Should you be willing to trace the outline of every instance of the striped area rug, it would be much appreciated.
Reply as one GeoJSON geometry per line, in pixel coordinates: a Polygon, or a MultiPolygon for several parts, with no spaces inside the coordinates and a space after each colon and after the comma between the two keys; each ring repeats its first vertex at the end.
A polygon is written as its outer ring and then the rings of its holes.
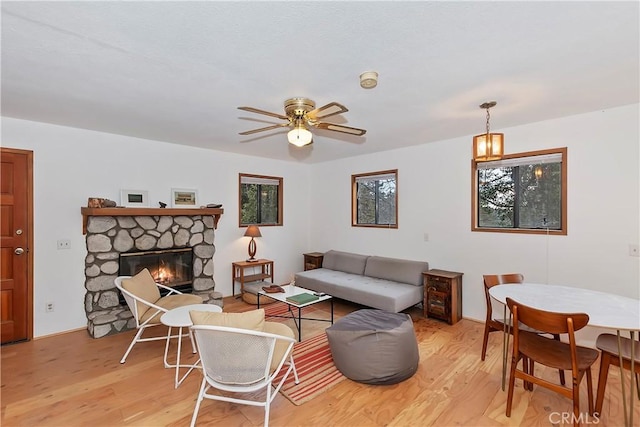
{"type": "MultiPolygon", "coordinates": [[[[326,333],[322,333],[316,336],[295,344],[293,356],[300,383],[296,385],[293,373],[291,373],[280,390],[281,393],[295,405],[300,405],[314,398],[342,381],[346,378],[334,365],[327,339],[326,333]]],[[[282,372],[276,379],[275,383],[285,374],[282,372]]]]}
{"type": "MultiPolygon", "coordinates": [[[[293,373],[290,374],[280,392],[295,405],[300,405],[314,398],[347,378],[335,367],[325,332],[315,336],[294,344],[293,356],[300,382],[296,385],[293,373]]],[[[265,316],[288,316],[288,305],[283,303],[276,303],[265,307],[265,316]]],[[[312,305],[302,309],[302,315],[307,316],[312,315],[316,308],[312,305]]],[[[276,379],[275,383],[281,379],[284,371],[276,379]]],[[[272,318],[268,321],[276,320],[279,318],[272,318]]],[[[297,309],[293,310],[297,315],[297,309]]]]}

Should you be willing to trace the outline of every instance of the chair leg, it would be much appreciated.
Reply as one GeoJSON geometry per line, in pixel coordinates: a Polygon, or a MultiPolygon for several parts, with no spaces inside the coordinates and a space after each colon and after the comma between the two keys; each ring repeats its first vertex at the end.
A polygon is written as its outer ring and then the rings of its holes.
{"type": "Polygon", "coordinates": [[[575,377],[576,373],[572,373],[573,379],[572,393],[573,401],[574,426],[575,427],[580,427],[580,421],[579,396],[579,383],[577,378],[575,377]]]}
{"type": "Polygon", "coordinates": [[[605,392],[609,369],[611,356],[609,353],[601,352],[601,357],[597,388],[595,408],[595,414],[601,415],[602,411],[603,401],[605,392]]]}
{"type": "Polygon", "coordinates": [[[586,372],[587,382],[588,402],[589,415],[593,415],[594,413],[593,398],[593,385],[591,369],[587,367],[586,372]]]}
{"type": "Polygon", "coordinates": [[[292,367],[293,372],[295,381],[295,384],[299,384],[300,383],[296,368],[293,357],[291,354],[290,358],[290,362],[289,362],[292,367]]]}
{"type": "Polygon", "coordinates": [[[206,379],[203,377],[202,383],[200,389],[196,402],[196,406],[195,406],[190,425],[190,427],[194,427],[196,421],[200,406],[201,403],[204,398],[206,383],[206,379]]]}
{"type": "Polygon", "coordinates": [[[270,410],[271,396],[272,391],[271,386],[267,386],[266,391],[265,413],[264,426],[264,427],[268,427],[270,410]]]}
{"type": "MultiPolygon", "coordinates": [[[[532,359],[527,359],[529,360],[529,364],[527,372],[530,374],[528,375],[534,376],[534,360],[532,359]]],[[[533,383],[531,382],[525,382],[524,386],[525,390],[532,391],[533,391],[533,383]]]]}
{"type": "Polygon", "coordinates": [[[195,354],[197,353],[196,345],[195,340],[193,336],[192,330],[189,327],[189,337],[191,341],[192,347],[192,353],[195,354]]]}
{"type": "Polygon", "coordinates": [[[488,342],[489,332],[489,328],[488,324],[485,323],[484,333],[483,338],[483,343],[482,347],[481,360],[484,361],[485,359],[488,342]]]}
{"type": "Polygon", "coordinates": [[[121,364],[124,364],[130,352],[135,344],[137,343],[145,328],[146,327],[142,326],[138,330],[136,334],[132,340],[128,348],[120,361],[121,364]]]}
{"type": "MultiPolygon", "coordinates": [[[[164,355],[163,362],[164,360],[164,368],[168,368],[172,366],[169,364],[167,359],[170,342],[171,337],[172,327],[168,327],[168,333],[166,339],[164,355]]],[[[181,337],[177,338],[180,339],[180,338],[181,337]]]]}
{"type": "Polygon", "coordinates": [[[519,360],[514,356],[512,360],[509,379],[508,391],[506,411],[506,416],[510,418],[511,413],[513,397],[515,380],[515,374],[516,366],[519,360]]]}

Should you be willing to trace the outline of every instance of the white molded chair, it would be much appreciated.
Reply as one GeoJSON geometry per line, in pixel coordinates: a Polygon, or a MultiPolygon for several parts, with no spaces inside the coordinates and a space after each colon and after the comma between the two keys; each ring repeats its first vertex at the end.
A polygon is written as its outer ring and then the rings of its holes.
{"type": "Polygon", "coordinates": [[[265,407],[264,427],[268,427],[270,405],[289,375],[293,371],[296,385],[299,381],[292,354],[295,339],[272,333],[229,327],[202,325],[193,325],[191,329],[196,340],[203,369],[203,378],[190,426],[195,425],[201,402],[205,398],[255,406],[265,407]],[[245,393],[265,389],[266,395],[264,401],[243,399],[207,393],[211,387],[226,392],[245,393]],[[272,389],[273,381],[285,364],[289,366],[277,385],[272,389]],[[286,351],[282,346],[276,351],[278,340],[286,345],[286,351]]]}
{"type": "MultiPolygon", "coordinates": [[[[176,335],[172,336],[167,335],[142,338],[144,331],[148,328],[161,325],[160,318],[164,313],[174,308],[186,305],[202,303],[202,299],[196,295],[184,294],[172,288],[156,283],[148,272],[144,273],[145,270],[139,274],[149,275],[146,278],[148,284],[149,277],[157,288],[157,298],[153,297],[154,301],[150,301],[128,290],[123,287],[123,281],[132,278],[132,276],[119,276],[114,281],[116,286],[122,293],[136,323],[137,332],[119,363],[125,363],[127,357],[135,344],[139,342],[166,340],[167,344],[165,347],[164,362],[166,368],[170,366],[167,362],[167,356],[168,342],[170,338],[183,338],[176,335]],[[160,297],[160,289],[169,291],[164,297],[160,297]]],[[[196,352],[195,344],[192,339],[192,344],[193,352],[196,352]]]]}

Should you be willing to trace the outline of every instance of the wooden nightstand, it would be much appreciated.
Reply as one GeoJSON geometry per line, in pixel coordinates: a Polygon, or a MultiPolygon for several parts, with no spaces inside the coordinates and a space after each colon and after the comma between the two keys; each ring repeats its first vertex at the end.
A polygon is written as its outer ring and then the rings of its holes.
{"type": "Polygon", "coordinates": [[[239,295],[242,296],[245,283],[260,281],[262,281],[269,278],[273,284],[273,261],[266,259],[260,259],[254,262],[242,261],[232,262],[232,296],[235,296],[235,286],[236,282],[240,282],[240,291],[239,295]],[[252,271],[251,274],[245,275],[245,269],[258,268],[259,267],[259,272],[252,271]]]}
{"type": "Polygon", "coordinates": [[[446,321],[451,325],[459,321],[462,316],[462,279],[463,273],[433,269],[423,273],[424,293],[424,299],[423,303],[425,316],[435,318],[446,321]]]}
{"type": "Polygon", "coordinates": [[[316,252],[309,253],[303,253],[304,259],[304,271],[320,268],[322,267],[324,253],[316,252]]]}

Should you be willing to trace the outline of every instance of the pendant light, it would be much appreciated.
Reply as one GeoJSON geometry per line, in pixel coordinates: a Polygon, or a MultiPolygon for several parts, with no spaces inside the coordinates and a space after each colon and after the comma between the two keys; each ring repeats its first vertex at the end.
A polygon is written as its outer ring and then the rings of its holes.
{"type": "Polygon", "coordinates": [[[483,103],[479,107],[486,110],[486,133],[474,136],[473,141],[473,152],[474,160],[479,161],[484,161],[497,160],[503,157],[504,141],[504,134],[500,133],[490,133],[490,114],[489,109],[495,106],[498,102],[492,101],[483,103]]]}

